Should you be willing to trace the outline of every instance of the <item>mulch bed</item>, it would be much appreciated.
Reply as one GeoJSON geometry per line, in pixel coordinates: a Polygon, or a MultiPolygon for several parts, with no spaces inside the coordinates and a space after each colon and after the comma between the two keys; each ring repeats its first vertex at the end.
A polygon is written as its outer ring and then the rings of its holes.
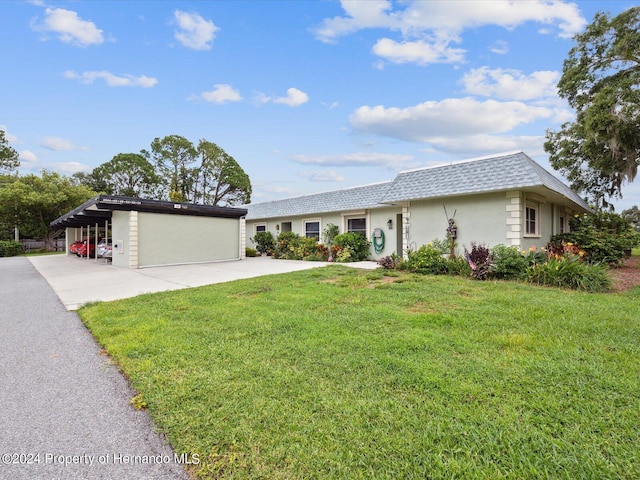
{"type": "Polygon", "coordinates": [[[613,281],[613,290],[618,291],[626,291],[636,286],[640,285],[640,257],[634,256],[625,260],[622,266],[610,270],[613,281]]]}

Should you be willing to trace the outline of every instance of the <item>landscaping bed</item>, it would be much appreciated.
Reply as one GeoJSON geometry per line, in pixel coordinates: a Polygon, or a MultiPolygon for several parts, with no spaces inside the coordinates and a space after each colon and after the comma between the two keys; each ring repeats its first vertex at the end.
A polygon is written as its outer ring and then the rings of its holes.
{"type": "Polygon", "coordinates": [[[635,287],[640,286],[640,257],[636,256],[632,256],[624,261],[621,266],[610,270],[610,274],[613,280],[612,287],[615,291],[625,291],[635,287]]]}

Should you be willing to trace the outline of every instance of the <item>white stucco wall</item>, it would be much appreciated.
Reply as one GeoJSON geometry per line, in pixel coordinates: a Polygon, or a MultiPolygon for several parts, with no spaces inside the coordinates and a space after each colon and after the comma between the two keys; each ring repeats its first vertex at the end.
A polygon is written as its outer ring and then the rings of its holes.
{"type": "Polygon", "coordinates": [[[150,213],[140,212],[138,216],[138,234],[139,238],[138,267],[146,266],[205,262],[240,259],[240,219],[235,219],[150,213]]]}
{"type": "Polygon", "coordinates": [[[125,211],[113,211],[112,216],[112,244],[114,247],[112,251],[112,264],[115,266],[129,268],[130,266],[130,235],[129,220],[131,212],[125,211]]]}
{"type": "Polygon", "coordinates": [[[469,249],[472,242],[483,243],[492,246],[499,244],[507,244],[507,228],[506,223],[507,213],[506,206],[508,201],[504,192],[479,195],[454,197],[432,200],[419,200],[411,201],[409,211],[409,243],[412,249],[417,248],[432,241],[436,238],[442,240],[446,238],[446,231],[448,224],[448,218],[454,218],[458,230],[457,243],[457,253],[461,254],[465,246],[469,249]]]}
{"type": "Polygon", "coordinates": [[[347,219],[352,218],[367,218],[367,238],[370,242],[374,228],[381,228],[384,234],[384,249],[380,254],[376,254],[372,246],[370,258],[378,259],[396,252],[396,231],[398,227],[395,216],[400,213],[401,209],[397,207],[390,207],[371,210],[367,209],[349,211],[276,218],[261,220],[246,220],[247,246],[255,249],[255,244],[252,239],[256,232],[256,225],[265,225],[267,231],[271,232],[275,240],[281,232],[283,222],[291,222],[291,231],[301,236],[305,235],[304,225],[306,221],[320,221],[320,236],[328,224],[338,225],[340,233],[347,231],[347,219]],[[393,220],[392,230],[388,230],[387,223],[389,219],[393,220]]]}

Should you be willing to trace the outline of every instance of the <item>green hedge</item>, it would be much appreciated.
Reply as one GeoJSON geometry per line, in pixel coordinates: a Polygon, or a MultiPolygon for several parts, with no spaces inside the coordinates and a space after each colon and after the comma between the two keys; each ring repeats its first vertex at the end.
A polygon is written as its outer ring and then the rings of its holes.
{"type": "Polygon", "coordinates": [[[0,241],[0,257],[6,257],[17,256],[23,253],[23,249],[21,242],[10,241],[0,241]]]}

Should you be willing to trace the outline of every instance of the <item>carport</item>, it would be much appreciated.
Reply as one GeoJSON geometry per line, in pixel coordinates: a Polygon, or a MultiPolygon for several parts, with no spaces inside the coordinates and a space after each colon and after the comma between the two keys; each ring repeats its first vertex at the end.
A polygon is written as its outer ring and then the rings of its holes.
{"type": "Polygon", "coordinates": [[[170,202],[101,194],[55,220],[50,225],[53,230],[66,229],[66,252],[75,240],[90,239],[97,245],[100,239],[113,241],[113,266],[133,268],[244,259],[245,247],[245,221],[246,209],[170,202]]]}

